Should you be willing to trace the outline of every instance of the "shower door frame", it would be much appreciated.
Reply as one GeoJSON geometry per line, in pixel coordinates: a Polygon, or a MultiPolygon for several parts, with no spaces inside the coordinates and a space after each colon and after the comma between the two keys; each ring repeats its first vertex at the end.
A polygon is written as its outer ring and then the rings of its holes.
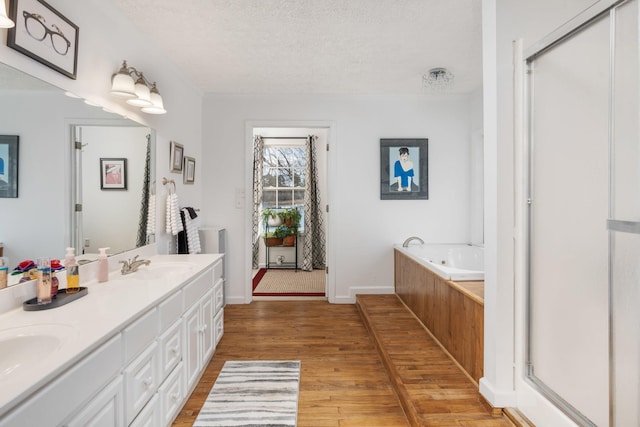
{"type": "MultiPolygon", "coordinates": [[[[525,222],[524,245],[524,268],[525,304],[524,377],[531,386],[578,425],[595,426],[595,424],[533,374],[532,363],[532,300],[531,296],[532,272],[531,267],[533,224],[532,218],[533,170],[534,137],[533,132],[533,111],[534,89],[532,63],[545,53],[602,19],[609,19],[610,34],[614,34],[615,28],[614,9],[630,0],[601,0],[541,40],[526,49],[522,57],[523,61],[524,83],[523,115],[524,119],[524,177],[524,218],[525,222]]],[[[613,168],[611,157],[613,138],[612,121],[613,111],[613,71],[612,73],[615,38],[610,37],[609,56],[609,66],[610,70],[608,86],[609,90],[608,120],[609,180],[608,210],[609,214],[606,224],[609,236],[608,261],[609,298],[608,302],[609,334],[609,423],[613,426],[613,406],[614,398],[611,384],[612,378],[611,372],[612,368],[611,314],[612,310],[611,301],[612,278],[611,267],[611,239],[612,231],[622,231],[640,233],[640,223],[632,223],[628,221],[618,221],[610,219],[612,210],[612,192],[611,187],[613,168]]]]}

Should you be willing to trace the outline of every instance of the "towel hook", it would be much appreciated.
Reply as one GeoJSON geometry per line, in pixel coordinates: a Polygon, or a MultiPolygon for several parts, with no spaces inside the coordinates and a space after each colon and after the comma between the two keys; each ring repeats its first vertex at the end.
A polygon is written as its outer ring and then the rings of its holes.
{"type": "Polygon", "coordinates": [[[168,179],[165,177],[162,178],[162,183],[163,185],[172,184],[173,186],[173,191],[172,191],[170,186],[169,189],[170,194],[175,193],[176,189],[175,181],[171,179],[168,179]]]}

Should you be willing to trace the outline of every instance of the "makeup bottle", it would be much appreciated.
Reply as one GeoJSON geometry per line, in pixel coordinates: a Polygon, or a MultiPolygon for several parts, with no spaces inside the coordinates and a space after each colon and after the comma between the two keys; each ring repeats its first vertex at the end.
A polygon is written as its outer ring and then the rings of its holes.
{"type": "Polygon", "coordinates": [[[37,265],[38,278],[37,281],[37,300],[38,304],[47,304],[51,302],[51,269],[50,262],[49,258],[38,258],[36,263],[37,265]]]}
{"type": "Polygon", "coordinates": [[[5,288],[7,287],[8,277],[8,259],[4,257],[0,257],[0,289],[5,288]]]}
{"type": "Polygon", "coordinates": [[[67,285],[66,288],[66,293],[69,294],[77,293],[79,289],[79,266],[76,260],[74,250],[75,252],[75,248],[69,246],[66,250],[65,260],[66,280],[67,285]]]}

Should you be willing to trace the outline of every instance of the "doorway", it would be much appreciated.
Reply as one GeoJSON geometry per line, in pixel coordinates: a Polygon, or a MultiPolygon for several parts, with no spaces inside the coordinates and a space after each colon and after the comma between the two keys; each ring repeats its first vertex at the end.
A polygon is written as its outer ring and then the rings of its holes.
{"type": "Polygon", "coordinates": [[[328,163],[327,148],[329,127],[251,127],[251,133],[254,149],[251,157],[257,176],[252,178],[252,203],[251,274],[251,299],[327,298],[326,262],[327,256],[326,244],[328,214],[326,208],[328,204],[328,163]],[[286,222],[287,214],[296,213],[298,223],[286,222]]]}

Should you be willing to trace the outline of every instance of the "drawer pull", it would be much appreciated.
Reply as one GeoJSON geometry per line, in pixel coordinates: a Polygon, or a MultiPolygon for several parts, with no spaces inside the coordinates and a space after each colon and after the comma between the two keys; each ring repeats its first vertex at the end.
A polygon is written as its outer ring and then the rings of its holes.
{"type": "Polygon", "coordinates": [[[175,355],[178,355],[179,353],[179,348],[178,346],[171,348],[171,352],[175,355]]]}
{"type": "Polygon", "coordinates": [[[178,392],[171,394],[171,396],[172,400],[176,402],[179,401],[180,397],[180,393],[178,392]]]}
{"type": "Polygon", "coordinates": [[[153,382],[152,377],[148,377],[147,379],[143,380],[143,384],[146,389],[147,389],[151,386],[153,382]]]}

